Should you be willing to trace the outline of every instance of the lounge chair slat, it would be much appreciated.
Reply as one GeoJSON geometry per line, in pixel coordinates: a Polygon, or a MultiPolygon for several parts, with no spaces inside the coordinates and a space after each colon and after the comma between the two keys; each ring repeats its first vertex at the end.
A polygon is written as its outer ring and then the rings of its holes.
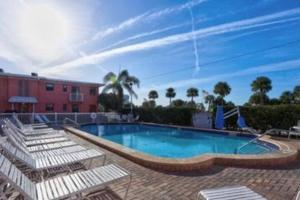
{"type": "Polygon", "coordinates": [[[200,191],[200,193],[205,199],[210,200],[237,200],[241,199],[246,200],[255,200],[253,199],[262,200],[266,200],[262,196],[254,192],[250,189],[244,186],[236,186],[234,187],[228,187],[216,189],[212,189],[200,191]]]}
{"type": "Polygon", "coordinates": [[[53,193],[53,189],[50,187],[49,182],[50,181],[45,181],[44,183],[47,194],[47,197],[48,195],[49,199],[53,199],[54,197],[53,193]]]}

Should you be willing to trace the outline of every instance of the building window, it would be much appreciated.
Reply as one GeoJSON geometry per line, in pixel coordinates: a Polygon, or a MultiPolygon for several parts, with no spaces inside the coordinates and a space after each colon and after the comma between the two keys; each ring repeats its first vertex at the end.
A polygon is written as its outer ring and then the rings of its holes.
{"type": "Polygon", "coordinates": [[[53,91],[54,89],[54,84],[52,83],[46,83],[46,91],[53,91]]]}
{"type": "Polygon", "coordinates": [[[76,86],[72,86],[71,91],[72,94],[79,94],[80,92],[80,88],[76,86]]]}
{"type": "Polygon", "coordinates": [[[96,96],[97,90],[95,87],[91,87],[89,93],[91,94],[89,95],[96,96]]]}
{"type": "Polygon", "coordinates": [[[72,107],[72,112],[79,112],[79,105],[77,104],[73,104],[72,107]]]}
{"type": "Polygon", "coordinates": [[[62,88],[63,86],[63,92],[67,92],[68,88],[67,85],[63,85],[62,88]]]}
{"type": "Polygon", "coordinates": [[[67,112],[67,104],[63,104],[63,112],[67,112]]]}
{"type": "Polygon", "coordinates": [[[96,105],[89,105],[89,112],[96,112],[97,110],[97,109],[96,105]]]}
{"type": "Polygon", "coordinates": [[[54,104],[49,103],[45,105],[45,110],[48,112],[53,112],[54,110],[54,104]]]}

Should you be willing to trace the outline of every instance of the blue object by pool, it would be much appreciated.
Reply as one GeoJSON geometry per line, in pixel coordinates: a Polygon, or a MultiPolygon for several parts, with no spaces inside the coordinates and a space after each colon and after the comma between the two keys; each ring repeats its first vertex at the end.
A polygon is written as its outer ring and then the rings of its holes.
{"type": "Polygon", "coordinates": [[[223,129],[224,127],[224,115],[223,106],[217,106],[217,108],[215,120],[215,128],[218,129],[223,129]]]}
{"type": "Polygon", "coordinates": [[[248,127],[246,123],[244,118],[242,116],[238,116],[237,125],[238,123],[239,128],[244,128],[248,127]]]}
{"type": "MultiPolygon", "coordinates": [[[[148,125],[138,124],[111,124],[109,125],[88,125],[82,126],[82,130],[86,131],[92,134],[141,152],[155,156],[170,158],[188,158],[201,155],[202,154],[212,153],[233,154],[237,152],[237,148],[249,142],[254,137],[248,136],[234,136],[219,132],[208,132],[174,128],[148,125]]],[[[240,154],[261,154],[276,151],[274,146],[270,146],[271,144],[262,143],[258,141],[257,143],[251,143],[241,149],[240,154]]]]}

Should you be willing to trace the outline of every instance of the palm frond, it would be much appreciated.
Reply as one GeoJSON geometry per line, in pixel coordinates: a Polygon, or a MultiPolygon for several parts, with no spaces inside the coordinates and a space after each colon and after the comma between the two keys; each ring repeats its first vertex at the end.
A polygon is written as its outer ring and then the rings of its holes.
{"type": "Polygon", "coordinates": [[[127,90],[129,94],[133,95],[137,100],[138,96],[132,88],[128,83],[124,83],[126,84],[123,84],[123,87],[127,90]]]}
{"type": "Polygon", "coordinates": [[[126,82],[130,82],[135,85],[137,85],[138,88],[140,85],[140,81],[137,77],[133,76],[129,76],[128,78],[127,76],[126,82]]]}
{"type": "Polygon", "coordinates": [[[126,80],[129,76],[129,74],[127,70],[123,70],[119,73],[118,77],[118,81],[122,82],[120,81],[126,81],[126,80]]]}
{"type": "Polygon", "coordinates": [[[113,72],[109,72],[109,73],[105,75],[103,79],[104,83],[113,82],[115,82],[112,80],[116,80],[116,76],[113,72]]]}

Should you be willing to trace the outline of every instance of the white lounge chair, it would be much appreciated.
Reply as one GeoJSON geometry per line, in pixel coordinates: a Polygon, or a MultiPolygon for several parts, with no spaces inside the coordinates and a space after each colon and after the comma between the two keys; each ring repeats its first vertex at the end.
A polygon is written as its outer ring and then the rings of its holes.
{"type": "Polygon", "coordinates": [[[247,187],[245,186],[235,186],[231,187],[227,187],[212,189],[203,190],[198,193],[198,200],[255,200],[265,200],[267,199],[261,196],[261,195],[256,193],[247,187]]]}
{"type": "Polygon", "coordinates": [[[45,123],[41,116],[39,114],[35,114],[34,116],[35,120],[39,122],[40,123],[45,123]]]}
{"type": "Polygon", "coordinates": [[[69,141],[70,139],[65,136],[67,135],[56,134],[56,137],[48,137],[52,135],[45,135],[33,137],[27,136],[22,135],[18,130],[14,130],[9,128],[4,128],[2,129],[5,134],[13,134],[21,140],[26,144],[26,146],[40,145],[45,144],[55,143],[60,142],[69,141]]]}
{"type": "Polygon", "coordinates": [[[8,119],[5,119],[3,120],[5,124],[9,124],[10,126],[15,128],[16,129],[17,129],[23,133],[25,135],[31,136],[42,135],[47,134],[58,133],[58,131],[51,128],[36,129],[28,128],[23,129],[18,127],[18,126],[15,125],[12,121],[8,119]]]}
{"type": "Polygon", "coordinates": [[[91,168],[90,167],[94,158],[95,159],[103,158],[103,165],[105,162],[105,155],[103,152],[93,149],[86,150],[82,151],[51,156],[47,156],[43,157],[33,158],[30,153],[21,151],[16,147],[15,147],[8,142],[3,142],[1,145],[5,153],[7,153],[13,160],[17,160],[23,163],[27,166],[33,171],[40,172],[42,173],[44,169],[45,170],[49,171],[51,169],[59,167],[64,168],[66,168],[71,171],[73,171],[68,167],[75,163],[81,162],[79,163],[89,162],[87,168],[91,168]]]}
{"type": "Polygon", "coordinates": [[[13,120],[20,129],[32,129],[30,130],[44,128],[49,128],[47,124],[43,123],[35,124],[26,124],[26,125],[21,122],[16,115],[13,115],[13,120]]]}
{"type": "Polygon", "coordinates": [[[83,171],[67,175],[57,177],[44,181],[38,183],[34,183],[29,179],[5,157],[2,154],[0,157],[0,178],[6,185],[7,189],[5,193],[0,194],[0,199],[7,199],[9,194],[13,191],[16,191],[20,193],[20,195],[29,200],[45,200],[64,199],[72,197],[78,199],[82,199],[82,192],[91,192],[101,188],[105,187],[122,179],[129,179],[124,198],[125,200],[130,186],[131,180],[131,174],[127,171],[120,167],[112,164],[108,165],[85,171],[83,171]]]}
{"type": "Polygon", "coordinates": [[[18,132],[15,131],[7,127],[3,127],[2,129],[5,135],[11,137],[9,138],[13,137],[23,145],[27,147],[38,145],[43,145],[55,143],[58,144],[60,143],[69,141],[70,139],[65,137],[49,138],[38,138],[34,140],[26,140],[25,137],[18,132]]]}
{"type": "Polygon", "coordinates": [[[72,141],[68,141],[56,143],[52,143],[48,144],[31,146],[28,147],[20,138],[16,137],[15,136],[14,134],[10,134],[8,130],[8,132],[7,136],[12,143],[20,148],[22,148],[31,153],[36,152],[51,150],[56,149],[73,146],[79,145],[78,144],[72,141]]]}
{"type": "Polygon", "coordinates": [[[48,116],[42,114],[40,115],[42,119],[43,119],[45,123],[50,124],[52,122],[46,117],[48,116]]]}
{"type": "Polygon", "coordinates": [[[3,124],[8,127],[21,134],[28,140],[34,140],[38,138],[44,138],[42,139],[50,138],[65,137],[66,135],[64,131],[62,130],[52,130],[54,129],[48,130],[42,129],[42,131],[40,135],[40,131],[34,131],[36,132],[31,131],[31,133],[27,131],[27,132],[19,128],[10,121],[8,120],[3,120],[3,124]]]}

